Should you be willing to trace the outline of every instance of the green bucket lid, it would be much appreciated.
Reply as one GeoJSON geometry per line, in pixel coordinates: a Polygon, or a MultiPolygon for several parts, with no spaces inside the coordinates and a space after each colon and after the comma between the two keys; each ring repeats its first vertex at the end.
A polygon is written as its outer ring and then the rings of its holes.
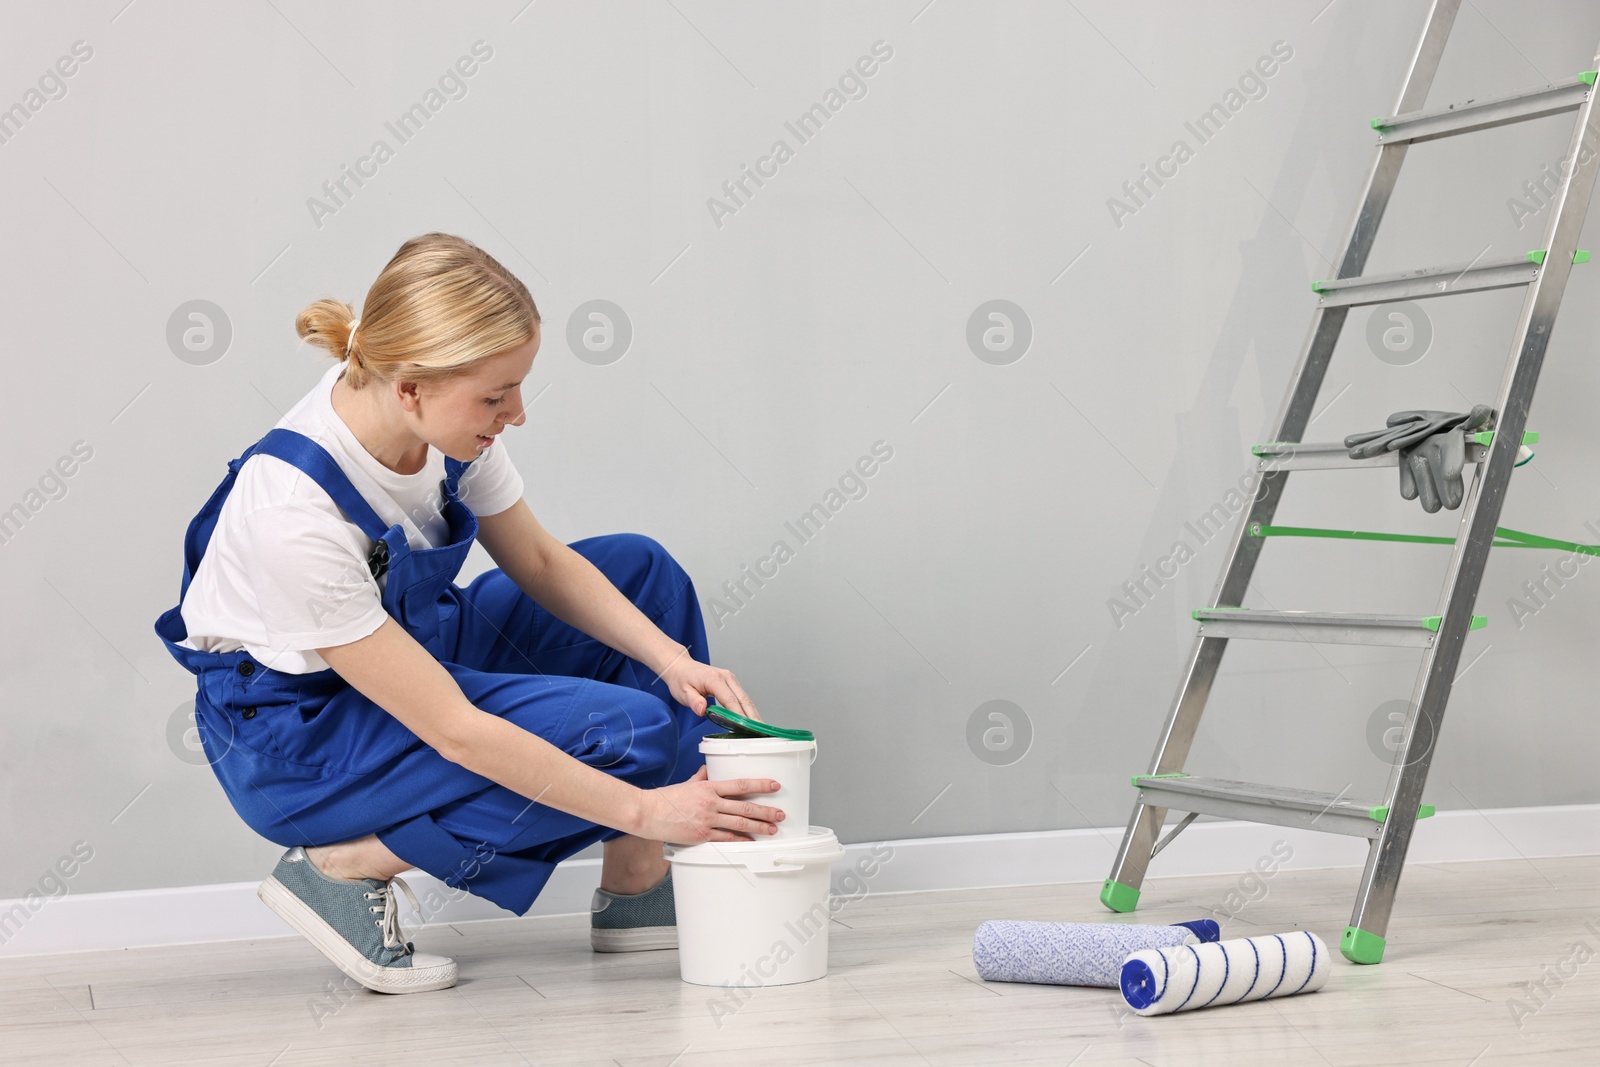
{"type": "Polygon", "coordinates": [[[816,738],[811,730],[782,728],[757,720],[750,719],[712,702],[708,705],[706,715],[712,721],[726,728],[729,732],[723,735],[708,735],[733,738],[770,738],[797,741],[812,741],[816,738]]]}

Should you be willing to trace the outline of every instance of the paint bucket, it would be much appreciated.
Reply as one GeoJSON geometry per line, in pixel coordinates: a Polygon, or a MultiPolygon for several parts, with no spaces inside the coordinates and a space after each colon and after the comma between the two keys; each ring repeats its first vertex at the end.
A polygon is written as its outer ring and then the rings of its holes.
{"type": "Polygon", "coordinates": [[[781,788],[775,793],[741,795],[739,799],[782,809],[787,817],[777,824],[778,832],[767,839],[803,841],[808,838],[810,768],[818,753],[815,740],[790,740],[762,737],[749,738],[712,735],[701,739],[698,750],[704,755],[709,781],[745,778],[768,778],[777,781],[781,788]]]}
{"type": "Polygon", "coordinates": [[[829,899],[830,865],[845,854],[831,829],[811,826],[803,841],[770,837],[758,841],[710,842],[689,846],[668,845],[665,851],[672,868],[681,978],[695,985],[752,987],[797,984],[826,976],[830,919],[829,899]]]}

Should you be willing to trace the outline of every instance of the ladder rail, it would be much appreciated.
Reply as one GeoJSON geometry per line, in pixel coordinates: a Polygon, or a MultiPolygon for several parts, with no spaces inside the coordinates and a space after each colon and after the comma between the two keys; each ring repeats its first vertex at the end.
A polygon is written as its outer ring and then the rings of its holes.
{"type": "Polygon", "coordinates": [[[1540,275],[1529,286],[1519,316],[1507,368],[1497,399],[1497,429],[1486,461],[1466,499],[1440,602],[1441,623],[1436,642],[1425,654],[1414,693],[1406,744],[1397,752],[1386,794],[1394,818],[1387,820],[1370,850],[1349,926],[1381,937],[1385,933],[1416,820],[1403,813],[1417,811],[1438,740],[1474,606],[1515,463],[1517,443],[1521,440],[1600,166],[1595,152],[1583,153],[1594,103],[1593,94],[1578,109],[1567,159],[1573,164],[1556,194],[1544,241],[1549,251],[1540,275]]]}
{"type": "MultiPolygon", "coordinates": [[[[1148,773],[1158,774],[1181,768],[1186,761],[1227,644],[1227,638],[1197,635],[1181,684],[1159,736],[1148,773]]],[[[1348,307],[1317,307],[1278,420],[1276,441],[1297,442],[1304,433],[1348,313],[1348,307]]],[[[1252,481],[1251,506],[1241,512],[1212,600],[1214,606],[1240,606],[1265,542],[1248,534],[1255,523],[1270,524],[1286,485],[1288,471],[1257,471],[1252,481]]],[[[1348,230],[1336,277],[1356,277],[1365,266],[1410,143],[1381,144],[1369,169],[1365,189],[1348,230]]],[[[1418,111],[1428,94],[1461,0],[1435,0],[1410,62],[1394,112],[1418,111]]],[[[1136,802],[1108,882],[1139,889],[1166,815],[1165,809],[1136,802]]]]}
{"type": "MultiPolygon", "coordinates": [[[[1408,67],[1393,113],[1400,114],[1422,110],[1462,0],[1434,0],[1408,67]]],[[[1360,209],[1337,276],[1343,278],[1359,275],[1363,269],[1405,153],[1401,151],[1391,155],[1387,150],[1406,147],[1410,142],[1382,143],[1369,183],[1369,193],[1379,174],[1388,164],[1393,172],[1386,175],[1386,191],[1374,214],[1368,219],[1368,205],[1364,202],[1360,209]],[[1359,256],[1352,255],[1359,246],[1359,256]]]]}

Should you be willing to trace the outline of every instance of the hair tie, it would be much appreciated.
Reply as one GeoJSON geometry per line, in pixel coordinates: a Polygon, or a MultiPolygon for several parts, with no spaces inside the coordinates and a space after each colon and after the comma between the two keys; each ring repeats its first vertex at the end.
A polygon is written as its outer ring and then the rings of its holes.
{"type": "Polygon", "coordinates": [[[350,357],[356,329],[360,322],[360,318],[358,317],[352,320],[347,338],[347,342],[345,350],[345,355],[347,359],[350,357]]]}

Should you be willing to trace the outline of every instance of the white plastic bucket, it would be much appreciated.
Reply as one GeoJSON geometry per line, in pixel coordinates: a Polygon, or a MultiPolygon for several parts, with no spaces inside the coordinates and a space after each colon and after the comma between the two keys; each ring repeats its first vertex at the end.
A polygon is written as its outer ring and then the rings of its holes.
{"type": "Polygon", "coordinates": [[[772,738],[728,738],[706,737],[700,742],[699,750],[705,757],[709,779],[714,781],[744,778],[769,778],[777,781],[781,787],[776,793],[744,795],[738,798],[782,809],[786,818],[777,824],[779,831],[768,840],[804,841],[808,837],[810,767],[817,757],[816,741],[797,741],[772,738]]]}
{"type": "Polygon", "coordinates": [[[811,826],[803,842],[770,837],[761,841],[711,842],[690,846],[668,846],[665,852],[672,866],[681,977],[686,983],[709,986],[758,986],[795,984],[823,978],[827,972],[830,865],[845,854],[831,829],[811,826]]]}

